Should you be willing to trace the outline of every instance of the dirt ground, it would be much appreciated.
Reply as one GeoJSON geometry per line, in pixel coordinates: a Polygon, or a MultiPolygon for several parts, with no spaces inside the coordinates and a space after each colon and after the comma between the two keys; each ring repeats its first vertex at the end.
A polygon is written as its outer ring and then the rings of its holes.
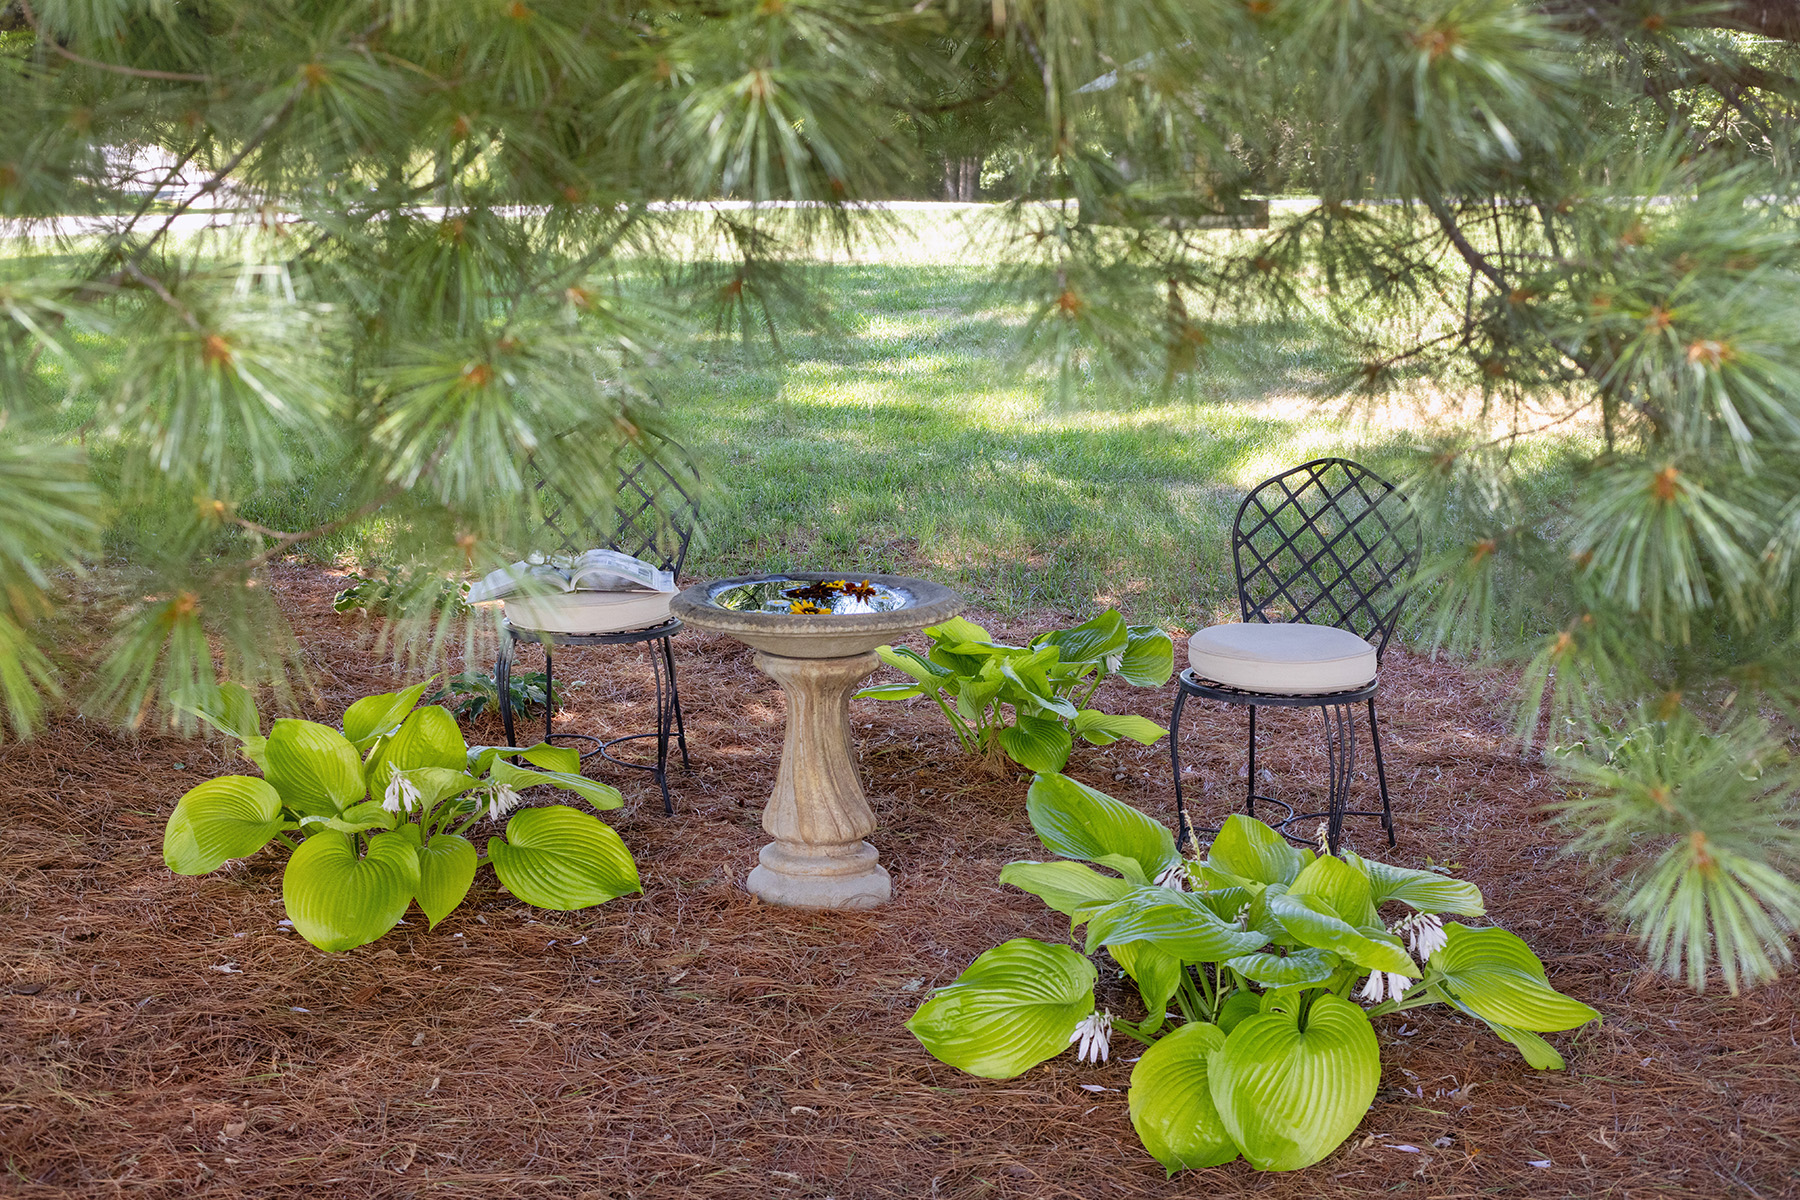
{"type": "MultiPolygon", "coordinates": [[[[870,914],[768,908],[744,891],[782,734],[782,697],[736,643],[686,632],[676,641],[693,768],[674,772],[677,814],[666,818],[649,777],[590,763],[628,799],[610,818],[636,854],[648,892],[576,914],[535,911],[482,877],[464,907],[430,933],[418,913],[376,945],[325,955],[279,927],[281,859],[272,852],[204,879],[174,877],[160,861],[162,823],[187,786],[234,768],[222,744],[117,734],[70,717],[29,742],[0,747],[0,1196],[321,1197],[962,1197],[1737,1196],[1800,1196],[1800,986],[1791,980],[1738,997],[1691,994],[1656,977],[1600,915],[1593,877],[1562,857],[1538,810],[1553,795],[1541,769],[1505,745],[1506,679],[1391,653],[1384,671],[1384,725],[1401,839],[1390,855],[1370,820],[1350,823],[1353,846],[1403,864],[1450,863],[1487,893],[1490,916],[1538,949],[1556,986],[1604,1011],[1604,1025],[1552,1036],[1569,1070],[1536,1073],[1488,1032],[1435,1008],[1381,1021],[1383,1087],[1361,1130],[1323,1164],[1291,1175],[1260,1175],[1240,1163],[1169,1179],[1139,1146],[1127,1118],[1128,1041],[1108,1065],[1080,1067],[1067,1055],[1010,1082],[983,1082],[934,1061],[902,1027],[924,995],[1010,936],[1065,937],[1067,921],[995,880],[1006,861],[1044,856],[1024,818],[1024,781],[988,776],[959,756],[933,709],[858,700],[852,713],[894,903],[870,914]]],[[[276,576],[322,685],[306,715],[332,723],[354,697],[404,682],[372,649],[366,623],[332,614],[328,573],[283,567],[276,576]]],[[[632,652],[583,651],[560,661],[588,685],[574,693],[561,727],[595,732],[645,726],[651,676],[632,652]]],[[[1219,817],[1241,794],[1242,712],[1190,705],[1184,745],[1201,814],[1219,817]]],[[[1166,744],[1077,750],[1070,773],[1172,822],[1166,744]]],[[[1266,718],[1260,758],[1283,796],[1323,787],[1323,756],[1312,727],[1280,711],[1266,718]]],[[[1099,700],[1166,720],[1173,694],[1119,687],[1099,700]]],[[[1112,980],[1101,1002],[1136,1018],[1135,992],[1112,980]]],[[[997,629],[1022,636],[1072,616],[1048,613],[997,629]]],[[[497,722],[481,722],[470,740],[498,742],[497,722]]]]}

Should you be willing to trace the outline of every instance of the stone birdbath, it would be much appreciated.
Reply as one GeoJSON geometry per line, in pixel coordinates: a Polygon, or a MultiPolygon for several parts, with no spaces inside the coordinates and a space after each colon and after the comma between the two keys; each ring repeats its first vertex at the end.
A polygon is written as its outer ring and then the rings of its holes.
{"type": "Polygon", "coordinates": [[[724,634],[755,648],[755,666],[780,684],[787,701],[786,731],[776,785],[764,812],[763,827],[775,840],[761,848],[759,864],[748,877],[749,890],[771,904],[817,908],[872,908],[888,901],[892,882],[866,838],[876,823],[861,784],[851,740],[848,701],[860,682],[880,664],[874,648],[908,632],[949,619],[964,608],[961,596],[944,586],[898,575],[795,572],[734,578],[690,587],[673,599],[671,613],[689,627],[724,634]],[[851,585],[843,593],[824,586],[837,580],[851,585]],[[794,591],[809,591],[811,599],[793,599],[794,591]]]}

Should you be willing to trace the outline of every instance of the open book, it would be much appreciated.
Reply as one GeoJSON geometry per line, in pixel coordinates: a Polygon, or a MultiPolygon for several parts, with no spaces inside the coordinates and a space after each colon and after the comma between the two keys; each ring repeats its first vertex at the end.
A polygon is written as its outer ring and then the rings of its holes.
{"type": "Polygon", "coordinates": [[[467,598],[471,604],[500,599],[521,591],[532,593],[591,591],[614,592],[646,591],[672,594],[676,589],[673,574],[641,559],[610,549],[591,549],[577,556],[534,557],[493,572],[470,587],[467,598]]]}

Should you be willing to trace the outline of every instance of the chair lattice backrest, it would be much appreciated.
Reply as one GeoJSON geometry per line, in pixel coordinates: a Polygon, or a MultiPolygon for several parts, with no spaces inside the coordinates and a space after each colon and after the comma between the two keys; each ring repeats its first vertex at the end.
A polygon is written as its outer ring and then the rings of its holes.
{"type": "Polygon", "coordinates": [[[1369,640],[1380,656],[1396,625],[1421,548],[1421,528],[1409,501],[1395,486],[1354,461],[1328,457],[1303,464],[1260,483],[1241,503],[1233,525],[1233,549],[1243,621],[1300,622],[1341,627],[1369,640]]]}
{"type": "Polygon", "coordinates": [[[697,524],[698,476],[684,447],[659,435],[646,433],[640,442],[622,445],[609,456],[608,473],[614,481],[609,504],[589,512],[568,493],[539,471],[536,485],[542,516],[542,535],[535,549],[550,554],[577,554],[591,548],[609,548],[644,560],[680,576],[697,524]]]}

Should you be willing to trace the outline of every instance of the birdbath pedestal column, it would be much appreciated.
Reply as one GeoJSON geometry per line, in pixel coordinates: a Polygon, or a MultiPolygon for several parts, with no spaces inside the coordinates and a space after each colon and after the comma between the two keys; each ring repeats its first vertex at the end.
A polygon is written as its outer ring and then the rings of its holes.
{"type": "Polygon", "coordinates": [[[786,730],[775,786],[764,812],[763,826],[774,840],[763,847],[746,886],[769,904],[816,908],[871,908],[885,903],[891,896],[891,879],[866,837],[877,825],[861,784],[851,736],[848,708],[850,696],[881,661],[872,649],[919,627],[948,619],[962,608],[962,598],[943,586],[899,576],[798,572],[780,576],[747,577],[690,587],[674,600],[671,611],[690,627],[726,634],[755,648],[754,664],[781,686],[787,702],[786,730]],[[785,591],[816,582],[847,579],[878,588],[874,607],[858,601],[854,610],[811,613],[772,611],[785,591]]]}

